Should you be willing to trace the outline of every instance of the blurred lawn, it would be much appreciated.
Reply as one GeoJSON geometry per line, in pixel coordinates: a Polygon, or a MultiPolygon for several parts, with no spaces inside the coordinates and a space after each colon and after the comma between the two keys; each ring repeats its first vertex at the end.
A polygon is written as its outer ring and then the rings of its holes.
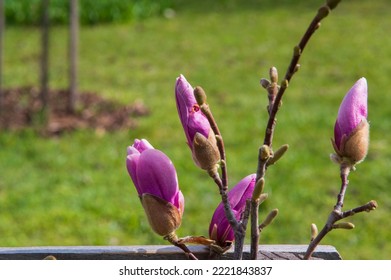
{"type": "MultiPolygon", "coordinates": [[[[176,166],[181,188],[186,198],[186,209],[179,235],[207,235],[210,218],[219,200],[217,188],[208,177],[193,165],[177,115],[173,91],[176,77],[182,72],[193,86],[200,85],[206,90],[209,102],[223,135],[227,151],[230,187],[247,174],[255,172],[258,146],[262,143],[267,117],[266,111],[267,97],[259,82],[259,78],[266,77],[270,66],[276,66],[283,77],[292,51],[322,1],[278,1],[209,1],[203,5],[177,0],[175,18],[152,18],[132,24],[83,27],[80,33],[80,90],[97,91],[103,95],[125,103],[142,100],[153,114],[140,120],[138,129],[101,135],[90,131],[81,131],[56,139],[41,139],[29,131],[17,133],[0,132],[0,246],[163,244],[163,240],[150,230],[135,190],[125,168],[126,147],[136,138],[145,138],[168,155],[176,166]]],[[[355,207],[375,198],[380,205],[376,211],[349,218],[357,227],[351,231],[333,231],[321,244],[333,244],[345,259],[391,259],[391,226],[388,222],[391,208],[390,185],[391,150],[388,146],[389,142],[391,96],[388,92],[391,50],[390,21],[386,20],[391,11],[388,0],[345,1],[325,20],[305,51],[301,62],[302,68],[292,80],[279,115],[274,142],[275,147],[287,143],[292,147],[282,161],[268,170],[266,189],[270,196],[260,209],[261,217],[274,208],[279,208],[280,213],[276,221],[262,233],[261,244],[307,244],[310,237],[310,224],[314,222],[321,228],[335,203],[340,184],[338,169],[328,158],[332,150],[330,141],[339,104],[343,96],[359,77],[366,76],[369,86],[369,119],[371,123],[371,143],[368,157],[351,175],[344,209],[355,207]]],[[[38,80],[39,32],[36,28],[8,27],[5,36],[5,87],[36,85],[38,80]]],[[[64,88],[67,84],[67,27],[54,27],[51,34],[50,85],[54,88],[64,88]]]]}

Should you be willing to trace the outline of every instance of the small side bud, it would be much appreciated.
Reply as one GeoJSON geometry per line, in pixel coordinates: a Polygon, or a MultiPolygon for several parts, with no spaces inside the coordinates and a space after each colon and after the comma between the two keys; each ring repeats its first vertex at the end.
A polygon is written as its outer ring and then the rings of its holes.
{"type": "Polygon", "coordinates": [[[259,225],[259,229],[261,230],[270,224],[275,218],[278,214],[278,209],[273,209],[267,216],[263,222],[259,225]]]}
{"type": "Polygon", "coordinates": [[[284,88],[288,88],[289,84],[288,80],[284,80],[283,82],[282,80],[281,87],[284,88]]]}
{"type": "Polygon", "coordinates": [[[354,229],[355,226],[353,226],[355,225],[349,222],[340,222],[342,223],[335,224],[333,225],[333,229],[348,229],[346,230],[354,229]]]}
{"type": "Polygon", "coordinates": [[[263,193],[259,196],[258,203],[261,204],[268,198],[268,193],[263,193]]]}
{"type": "Polygon", "coordinates": [[[264,78],[263,77],[260,81],[261,86],[266,89],[270,86],[271,82],[268,80],[264,78]]]}
{"type": "Polygon", "coordinates": [[[295,73],[299,71],[301,66],[300,64],[296,64],[296,67],[295,65],[294,71],[295,73]]]}
{"type": "Polygon", "coordinates": [[[259,199],[264,189],[265,182],[264,178],[261,178],[256,182],[252,196],[252,200],[255,201],[259,199]]]}
{"type": "Polygon", "coordinates": [[[327,5],[331,10],[335,8],[340,2],[342,0],[327,0],[327,5]]]}
{"type": "Polygon", "coordinates": [[[288,150],[289,146],[288,144],[284,144],[275,152],[274,153],[272,157],[271,157],[267,163],[267,167],[268,166],[275,164],[285,153],[288,150]]]}
{"type": "Polygon", "coordinates": [[[374,210],[378,207],[378,203],[374,200],[370,200],[372,201],[368,202],[369,207],[367,211],[368,212],[374,210]]]}
{"type": "Polygon", "coordinates": [[[260,149],[260,158],[262,161],[266,161],[267,160],[271,157],[272,153],[272,152],[269,146],[267,145],[262,145],[260,149]]]}
{"type": "Polygon", "coordinates": [[[318,229],[316,225],[317,224],[312,223],[311,226],[311,241],[313,241],[316,237],[318,234],[318,229]]]}
{"type": "Polygon", "coordinates": [[[330,12],[330,7],[326,5],[321,7],[320,7],[318,11],[318,14],[317,15],[319,19],[323,19],[323,18],[327,17],[330,12]]]}
{"type": "Polygon", "coordinates": [[[277,83],[278,81],[278,72],[276,67],[271,67],[269,71],[270,78],[272,83],[277,83]]]}
{"type": "Polygon", "coordinates": [[[194,88],[194,95],[197,102],[199,106],[206,103],[206,101],[207,97],[205,92],[202,87],[198,86],[194,88]]]}
{"type": "Polygon", "coordinates": [[[295,46],[294,49],[294,56],[300,56],[301,54],[301,48],[299,46],[295,46]]]}

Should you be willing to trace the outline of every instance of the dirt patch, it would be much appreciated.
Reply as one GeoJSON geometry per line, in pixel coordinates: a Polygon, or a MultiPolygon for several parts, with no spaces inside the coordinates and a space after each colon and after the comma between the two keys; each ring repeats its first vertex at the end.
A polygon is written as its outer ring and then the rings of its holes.
{"type": "Polygon", "coordinates": [[[113,131],[123,129],[134,129],[137,125],[137,118],[148,115],[149,111],[141,101],[136,101],[132,104],[124,105],[114,101],[106,99],[94,92],[82,92],[78,94],[74,112],[70,112],[67,108],[67,100],[68,92],[65,90],[49,90],[48,108],[45,121],[39,89],[34,87],[20,87],[22,88],[7,89],[3,90],[2,106],[0,113],[0,130],[10,130],[14,131],[21,130],[28,127],[32,127],[38,130],[40,134],[47,136],[58,136],[65,132],[70,132],[79,129],[90,128],[100,132],[113,131]]]}

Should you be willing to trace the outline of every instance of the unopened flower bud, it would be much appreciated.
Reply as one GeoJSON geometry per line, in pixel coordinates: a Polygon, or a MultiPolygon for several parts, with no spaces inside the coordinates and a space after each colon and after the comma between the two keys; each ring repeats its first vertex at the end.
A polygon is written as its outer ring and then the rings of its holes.
{"type": "Polygon", "coordinates": [[[369,139],[369,124],[367,120],[367,83],[365,78],[360,78],[354,85],[345,96],[340,106],[337,119],[334,128],[334,138],[332,142],[335,151],[337,155],[334,159],[354,165],[363,161],[368,151],[369,139]]]}
{"type": "Polygon", "coordinates": [[[151,227],[158,235],[165,236],[172,233],[180,226],[184,208],[184,198],[182,193],[179,189],[177,176],[175,168],[170,159],[162,152],[156,149],[146,140],[140,140],[136,139],[133,145],[128,147],[126,162],[126,166],[129,174],[132,179],[137,191],[151,227]]]}
{"type": "Polygon", "coordinates": [[[202,112],[198,102],[203,104],[206,100],[205,94],[202,88],[198,87],[194,90],[182,74],[176,79],[175,93],[177,108],[181,123],[183,127],[187,141],[187,143],[192,152],[193,159],[196,165],[205,170],[210,171],[209,169],[216,166],[220,160],[220,156],[216,141],[215,135],[206,116],[202,112]],[[196,100],[195,93],[196,93],[198,100],[196,100]]]}
{"type": "MultiPolygon", "coordinates": [[[[209,230],[209,234],[210,238],[216,241],[217,245],[223,248],[230,244],[234,241],[234,232],[229,222],[226,217],[223,203],[220,203],[216,209],[211,220],[209,230]]],[[[239,182],[233,189],[228,192],[228,199],[236,219],[240,219],[241,216],[245,209],[246,205],[246,201],[251,198],[254,189],[256,174],[251,174],[246,177],[239,182]]]]}

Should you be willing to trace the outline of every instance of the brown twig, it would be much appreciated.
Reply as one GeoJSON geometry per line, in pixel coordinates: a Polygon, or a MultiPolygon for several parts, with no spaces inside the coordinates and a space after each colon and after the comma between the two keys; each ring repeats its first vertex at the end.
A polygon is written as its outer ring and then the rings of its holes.
{"type": "MultiPolygon", "coordinates": [[[[319,8],[317,12],[300,41],[298,45],[294,47],[293,55],[285,75],[280,85],[277,85],[278,79],[277,68],[272,67],[269,72],[271,83],[264,79],[261,80],[261,85],[268,90],[269,105],[268,106],[269,119],[266,127],[263,145],[259,150],[257,171],[256,178],[257,181],[265,176],[267,167],[268,157],[265,161],[262,154],[266,145],[269,148],[272,155],[272,144],[275,126],[276,124],[276,116],[281,104],[282,98],[293,76],[298,70],[300,66],[299,63],[300,58],[307,44],[314,33],[320,26],[320,23],[329,13],[333,9],[337,6],[340,0],[327,0],[326,4],[319,8]]],[[[254,234],[254,238],[252,238],[251,247],[255,250],[258,245],[259,239],[259,227],[252,229],[252,234],[254,234]]],[[[251,208],[251,216],[258,220],[259,205],[251,208]]],[[[254,221],[254,226],[258,225],[254,221]]]]}
{"type": "Polygon", "coordinates": [[[272,141],[276,119],[276,115],[279,109],[282,98],[287,88],[290,81],[293,76],[297,71],[299,67],[298,63],[303,52],[307,44],[314,33],[320,26],[321,20],[325,18],[329,13],[331,9],[335,8],[339,1],[327,1],[326,5],[320,7],[317,13],[308,27],[305,33],[301,39],[298,45],[294,47],[293,55],[287,70],[284,78],[282,81],[277,94],[272,105],[269,115],[269,118],[265,134],[264,144],[270,146],[272,145],[272,141]]]}
{"type": "Polygon", "coordinates": [[[219,150],[220,156],[220,161],[221,177],[217,174],[213,174],[213,178],[219,189],[219,190],[224,208],[225,214],[234,232],[235,238],[235,244],[234,259],[241,259],[242,257],[245,234],[246,230],[245,225],[241,222],[236,219],[229,202],[228,195],[228,181],[225,150],[223,139],[217,124],[210,109],[208,104],[206,102],[206,95],[203,89],[199,86],[194,89],[194,93],[196,96],[197,101],[203,114],[205,115],[216,137],[216,142],[219,150]]]}
{"type": "Polygon", "coordinates": [[[344,212],[342,210],[345,194],[349,183],[348,176],[350,172],[352,167],[348,165],[341,164],[340,172],[341,180],[341,188],[339,193],[337,197],[337,201],[332,212],[330,214],[323,228],[319,233],[310,243],[305,255],[303,259],[308,260],[312,255],[314,251],[321,241],[329,232],[335,228],[336,222],[345,218],[356,214],[362,212],[368,212],[373,210],[377,208],[377,203],[373,200],[364,205],[360,206],[344,212]]]}
{"type": "Polygon", "coordinates": [[[188,257],[190,259],[194,260],[198,260],[198,258],[190,251],[186,245],[180,242],[175,232],[164,237],[164,239],[168,241],[175,246],[183,250],[188,257]]]}
{"type": "Polygon", "coordinates": [[[251,207],[250,205],[251,213],[251,236],[250,255],[250,259],[255,260],[257,259],[259,247],[259,240],[260,234],[258,218],[259,200],[251,200],[251,207]]]}
{"type": "Polygon", "coordinates": [[[309,260],[316,248],[324,237],[332,230],[335,228],[335,223],[340,220],[345,218],[356,214],[362,212],[368,212],[377,209],[377,202],[373,200],[363,205],[344,212],[339,212],[335,210],[331,212],[325,225],[319,233],[310,243],[306,253],[303,258],[305,260],[309,260]]]}

